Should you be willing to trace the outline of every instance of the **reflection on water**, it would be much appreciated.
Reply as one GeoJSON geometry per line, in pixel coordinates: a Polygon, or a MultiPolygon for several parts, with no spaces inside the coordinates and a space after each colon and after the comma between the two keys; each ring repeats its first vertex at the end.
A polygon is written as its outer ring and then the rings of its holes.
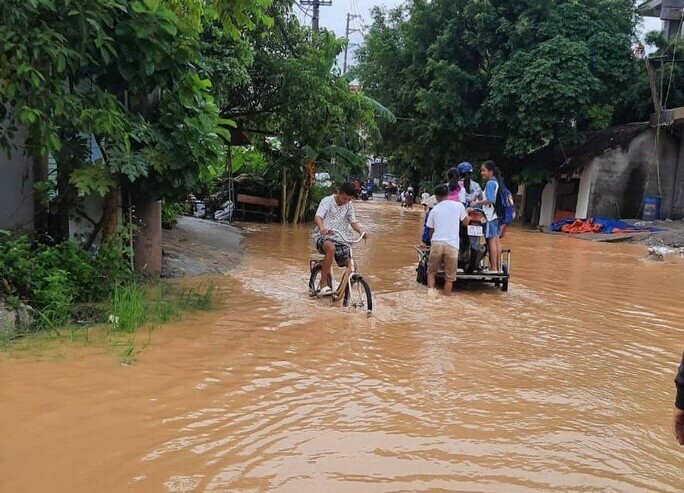
{"type": "Polygon", "coordinates": [[[422,214],[379,200],[356,205],[359,216],[370,232],[370,241],[356,249],[359,267],[373,289],[375,310],[372,318],[308,297],[309,228],[274,225],[250,227],[247,256],[235,277],[219,279],[225,292],[223,309],[163,329],[133,367],[121,368],[109,357],[83,351],[61,362],[6,361],[2,363],[0,469],[8,491],[205,491],[209,492],[304,491],[683,491],[684,455],[670,436],[669,421],[677,359],[684,344],[684,265],[675,261],[648,262],[641,246],[600,244],[517,230],[510,231],[503,244],[513,249],[512,280],[508,294],[487,286],[458,290],[455,298],[431,300],[415,281],[415,255],[409,245],[420,236],[422,214]]]}

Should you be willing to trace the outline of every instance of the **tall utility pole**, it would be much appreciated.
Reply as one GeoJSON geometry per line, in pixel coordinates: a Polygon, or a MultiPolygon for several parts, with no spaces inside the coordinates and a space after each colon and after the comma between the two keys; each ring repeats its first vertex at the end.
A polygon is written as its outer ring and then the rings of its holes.
{"type": "Polygon", "coordinates": [[[312,28],[314,32],[319,32],[319,6],[332,6],[332,0],[300,0],[300,4],[303,6],[313,6],[312,23],[312,28]]]}
{"type": "Polygon", "coordinates": [[[346,24],[345,37],[347,41],[344,52],[343,74],[347,72],[348,49],[349,47],[349,34],[356,32],[361,32],[357,29],[350,29],[350,21],[355,18],[361,18],[361,15],[353,15],[348,13],[347,15],[346,24]]]}

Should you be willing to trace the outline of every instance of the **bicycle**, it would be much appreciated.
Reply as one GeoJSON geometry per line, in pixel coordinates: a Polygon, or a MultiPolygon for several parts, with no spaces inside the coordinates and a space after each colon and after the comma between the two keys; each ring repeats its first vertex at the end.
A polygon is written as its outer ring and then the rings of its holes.
{"type": "MultiPolygon", "coordinates": [[[[361,275],[357,273],[353,253],[353,248],[349,245],[349,257],[346,265],[340,265],[339,260],[337,265],[343,269],[342,276],[338,285],[334,289],[335,280],[333,276],[332,269],[328,277],[327,284],[333,291],[331,297],[333,303],[342,300],[344,306],[350,306],[355,309],[361,309],[365,308],[368,316],[370,316],[372,311],[372,296],[370,288],[366,281],[361,275]]],[[[311,297],[320,297],[318,291],[322,268],[322,259],[314,260],[310,260],[310,270],[309,291],[311,297]]],[[[364,232],[355,240],[347,239],[343,235],[336,231],[332,231],[331,237],[339,236],[345,243],[354,244],[358,242],[366,236],[364,232]]]]}

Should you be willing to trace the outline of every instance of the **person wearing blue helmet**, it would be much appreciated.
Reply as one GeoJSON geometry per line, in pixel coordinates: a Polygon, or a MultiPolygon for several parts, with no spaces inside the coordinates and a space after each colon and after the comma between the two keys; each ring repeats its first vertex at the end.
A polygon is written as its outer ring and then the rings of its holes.
{"type": "Polygon", "coordinates": [[[459,177],[462,182],[465,195],[465,203],[466,207],[469,207],[473,201],[482,199],[482,189],[478,183],[472,179],[474,169],[471,163],[467,162],[462,162],[457,167],[459,177]]]}

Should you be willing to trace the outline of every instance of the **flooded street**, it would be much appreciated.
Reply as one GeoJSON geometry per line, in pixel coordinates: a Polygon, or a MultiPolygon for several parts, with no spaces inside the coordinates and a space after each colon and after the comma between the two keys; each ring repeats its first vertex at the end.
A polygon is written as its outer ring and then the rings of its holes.
{"type": "Polygon", "coordinates": [[[422,231],[421,210],[406,210],[380,199],[355,205],[360,221],[370,231],[370,240],[354,249],[360,270],[374,291],[373,318],[308,298],[308,259],[314,257],[309,238],[310,226],[248,225],[247,253],[234,276],[216,279],[223,293],[221,310],[194,316],[153,333],[151,343],[128,368],[98,348],[71,347],[62,359],[0,359],[0,490],[10,492],[241,492],[552,491],[679,492],[684,490],[684,449],[676,446],[670,430],[676,368],[684,345],[684,261],[649,262],[642,246],[588,242],[513,228],[502,243],[513,251],[510,291],[504,294],[491,286],[460,288],[451,299],[428,300],[425,288],[415,282],[416,256],[411,247],[422,231]]]}

